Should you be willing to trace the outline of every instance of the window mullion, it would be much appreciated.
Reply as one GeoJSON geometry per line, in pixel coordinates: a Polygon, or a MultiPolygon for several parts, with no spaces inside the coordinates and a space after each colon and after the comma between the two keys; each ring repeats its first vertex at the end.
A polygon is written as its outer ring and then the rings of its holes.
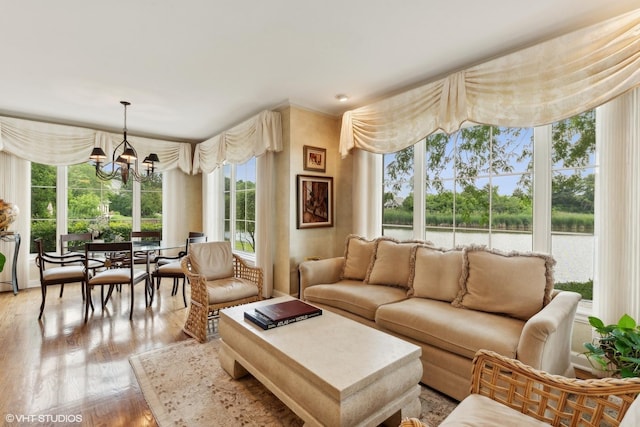
{"type": "Polygon", "coordinates": [[[551,192],[552,186],[552,125],[547,125],[534,128],[533,171],[533,246],[532,250],[547,253],[551,253],[551,207],[552,196],[551,192]]]}
{"type": "Polygon", "coordinates": [[[416,239],[425,239],[426,229],[426,167],[425,163],[426,153],[426,141],[423,139],[414,145],[414,189],[413,194],[414,198],[413,215],[413,234],[416,239]]]}

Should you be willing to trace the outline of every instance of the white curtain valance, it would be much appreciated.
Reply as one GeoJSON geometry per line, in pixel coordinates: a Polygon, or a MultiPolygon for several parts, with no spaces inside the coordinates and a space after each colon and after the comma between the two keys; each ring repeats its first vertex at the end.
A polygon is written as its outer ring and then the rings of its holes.
{"type": "Polygon", "coordinates": [[[375,153],[390,153],[408,147],[437,130],[451,133],[459,129],[463,123],[470,122],[509,127],[531,127],[551,123],[587,111],[608,101],[640,84],[640,9],[572,33],[450,75],[444,78],[370,105],[344,113],[340,141],[340,153],[344,158],[354,146],[375,153]]]}
{"type": "MultiPolygon", "coordinates": [[[[108,156],[122,140],[123,135],[79,127],[47,123],[0,116],[0,151],[4,151],[33,162],[57,166],[77,164],[87,162],[93,146],[101,146],[108,156]]],[[[135,148],[140,158],[144,158],[152,152],[158,154],[160,161],[157,168],[161,171],[179,168],[186,173],[191,173],[191,144],[139,137],[128,135],[128,140],[135,148]]]]}
{"type": "Polygon", "coordinates": [[[226,161],[230,163],[241,164],[253,157],[259,157],[268,151],[277,152],[282,150],[282,126],[280,113],[266,110],[232,128],[196,145],[194,155],[193,172],[210,173],[226,161]]]}

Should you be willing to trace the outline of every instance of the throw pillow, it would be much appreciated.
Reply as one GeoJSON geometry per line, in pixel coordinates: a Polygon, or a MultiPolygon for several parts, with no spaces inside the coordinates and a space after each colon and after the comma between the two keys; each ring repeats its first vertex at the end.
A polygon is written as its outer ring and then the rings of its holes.
{"type": "Polygon", "coordinates": [[[195,271],[199,274],[203,276],[209,281],[224,278],[233,277],[234,273],[233,268],[233,257],[230,241],[193,243],[189,246],[189,255],[191,263],[195,271]]]}
{"type": "Polygon", "coordinates": [[[553,268],[555,261],[551,256],[530,252],[516,252],[506,253],[496,250],[490,250],[483,246],[471,246],[465,248],[463,252],[463,267],[461,279],[461,288],[452,305],[458,307],[503,314],[526,321],[550,302],[553,286],[553,268]]]}
{"type": "Polygon", "coordinates": [[[363,237],[355,235],[350,235],[346,238],[344,261],[341,275],[341,279],[364,280],[370,265],[373,255],[375,247],[375,241],[366,239],[363,237]]]}
{"type": "Polygon", "coordinates": [[[463,254],[462,250],[448,250],[422,245],[418,245],[413,248],[415,261],[413,264],[413,269],[410,273],[408,296],[432,299],[451,302],[456,298],[460,289],[460,278],[462,274],[463,260],[463,254]]]}
{"type": "Polygon", "coordinates": [[[392,238],[386,237],[376,238],[373,260],[365,282],[374,285],[381,285],[396,286],[404,288],[408,288],[409,276],[413,260],[412,255],[412,250],[418,243],[415,241],[405,241],[401,242],[392,238]]]}

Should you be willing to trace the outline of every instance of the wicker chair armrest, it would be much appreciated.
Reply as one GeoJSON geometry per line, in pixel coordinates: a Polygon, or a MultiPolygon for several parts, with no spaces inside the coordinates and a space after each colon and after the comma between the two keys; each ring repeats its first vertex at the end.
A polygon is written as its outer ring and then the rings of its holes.
{"type": "Polygon", "coordinates": [[[555,375],[532,368],[517,360],[508,358],[487,350],[481,350],[476,353],[473,363],[471,393],[483,395],[522,413],[552,425],[598,425],[602,422],[607,425],[618,426],[632,403],[640,391],[640,378],[612,378],[583,380],[555,375]],[[574,422],[578,419],[585,420],[582,424],[574,422]]]}
{"type": "Polygon", "coordinates": [[[195,272],[191,267],[189,255],[185,255],[180,261],[182,270],[186,276],[191,288],[191,301],[197,303],[204,307],[208,307],[208,299],[207,282],[205,277],[195,272]]]}
{"type": "Polygon", "coordinates": [[[251,281],[251,282],[255,283],[258,288],[258,295],[260,299],[262,299],[263,279],[263,273],[261,267],[252,266],[248,265],[242,258],[235,254],[233,254],[234,262],[234,277],[240,278],[251,281]]]}

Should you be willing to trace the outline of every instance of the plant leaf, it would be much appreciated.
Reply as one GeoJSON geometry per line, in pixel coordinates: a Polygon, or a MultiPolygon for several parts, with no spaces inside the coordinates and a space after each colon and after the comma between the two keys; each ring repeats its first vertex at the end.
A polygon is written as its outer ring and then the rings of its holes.
{"type": "Polygon", "coordinates": [[[600,319],[596,317],[592,316],[589,316],[588,319],[591,326],[597,329],[600,329],[605,327],[604,322],[600,319]]]}
{"type": "Polygon", "coordinates": [[[624,314],[620,319],[618,322],[618,327],[624,329],[635,329],[636,327],[636,321],[631,317],[627,314],[624,314]]]}

